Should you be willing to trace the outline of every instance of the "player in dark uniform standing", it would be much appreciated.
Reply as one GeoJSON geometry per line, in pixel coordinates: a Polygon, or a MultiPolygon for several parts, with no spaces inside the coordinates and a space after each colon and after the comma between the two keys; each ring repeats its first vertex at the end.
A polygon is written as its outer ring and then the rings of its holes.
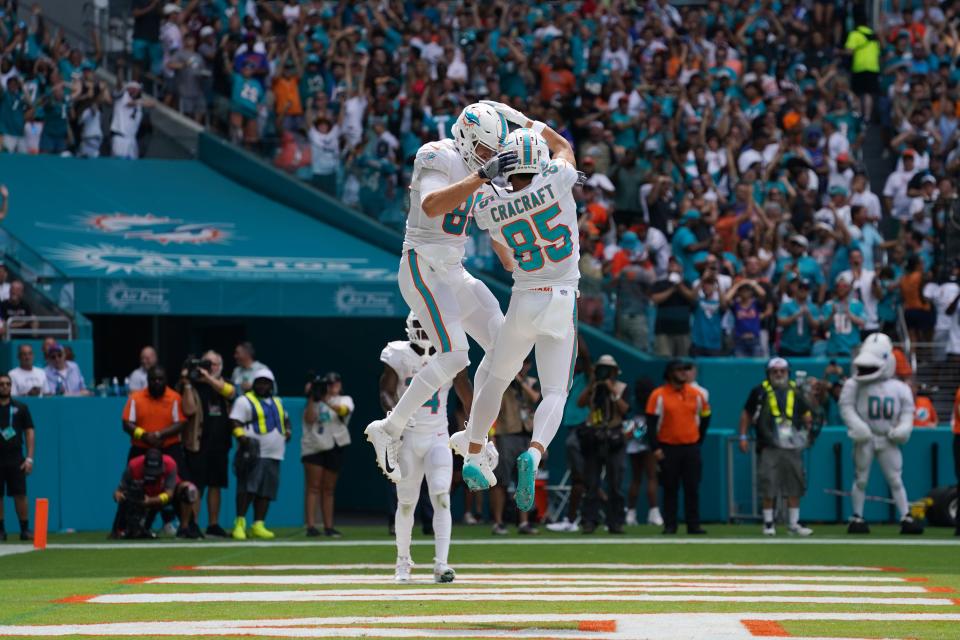
{"type": "Polygon", "coordinates": [[[5,541],[7,537],[4,521],[3,498],[4,494],[13,498],[20,528],[20,539],[26,541],[34,539],[29,527],[27,504],[26,476],[32,472],[35,440],[34,435],[34,425],[28,407],[24,404],[11,398],[12,380],[7,374],[0,374],[0,541],[5,541]],[[24,443],[26,447],[26,456],[24,456],[24,443]]]}

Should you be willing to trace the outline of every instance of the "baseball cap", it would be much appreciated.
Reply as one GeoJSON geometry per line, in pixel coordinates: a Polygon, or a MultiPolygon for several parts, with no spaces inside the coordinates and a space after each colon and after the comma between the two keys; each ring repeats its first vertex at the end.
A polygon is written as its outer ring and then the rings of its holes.
{"type": "Polygon", "coordinates": [[[589,164],[594,165],[595,163],[595,159],[591,156],[587,156],[583,158],[582,163],[583,164],[589,164]]]}
{"type": "Polygon", "coordinates": [[[839,284],[844,283],[842,284],[852,285],[852,280],[850,276],[845,273],[840,273],[835,279],[835,284],[839,284]]]}
{"type": "Polygon", "coordinates": [[[766,367],[767,370],[774,369],[789,369],[789,364],[787,360],[781,357],[774,357],[769,360],[766,367]]]}
{"type": "Polygon", "coordinates": [[[913,149],[908,148],[903,151],[902,156],[904,157],[908,157],[908,156],[912,158],[915,157],[916,153],[913,149]]]}
{"type": "Polygon", "coordinates": [[[936,184],[937,180],[934,174],[926,173],[921,180],[921,184],[936,184]]]}
{"type": "Polygon", "coordinates": [[[789,241],[800,245],[805,248],[809,246],[809,243],[806,237],[801,234],[795,234],[789,238],[789,241]]]}
{"type": "Polygon", "coordinates": [[[151,448],[147,450],[144,456],[144,461],[143,472],[145,480],[153,480],[161,476],[163,469],[163,455],[160,449],[151,448]]]}
{"type": "Polygon", "coordinates": [[[831,196],[837,195],[846,196],[847,194],[847,188],[839,184],[835,184],[830,186],[827,193],[831,196]]]}
{"type": "Polygon", "coordinates": [[[58,343],[54,342],[47,348],[46,353],[47,354],[55,353],[64,351],[63,347],[58,343]]]}
{"type": "Polygon", "coordinates": [[[609,354],[604,354],[596,361],[595,366],[607,366],[615,368],[619,370],[619,366],[613,356],[609,354]]]}
{"type": "Polygon", "coordinates": [[[812,287],[812,283],[810,279],[806,278],[798,278],[797,281],[797,286],[809,289],[812,287]]]}
{"type": "Polygon", "coordinates": [[[215,33],[214,27],[207,25],[202,28],[199,33],[200,37],[206,37],[215,33]]]}
{"type": "Polygon", "coordinates": [[[690,209],[682,214],[681,218],[681,222],[687,222],[693,220],[698,220],[701,218],[701,214],[698,210],[694,209],[690,209]]]}
{"type": "Polygon", "coordinates": [[[627,231],[623,233],[619,245],[628,250],[633,250],[639,246],[639,237],[634,231],[627,231]]]}
{"type": "Polygon", "coordinates": [[[173,2],[168,2],[170,3],[165,4],[163,10],[163,15],[170,15],[174,13],[182,12],[180,6],[173,2]]]}
{"type": "Polygon", "coordinates": [[[845,162],[849,163],[852,162],[852,161],[848,153],[844,152],[838,155],[836,159],[837,162],[845,162]]]}

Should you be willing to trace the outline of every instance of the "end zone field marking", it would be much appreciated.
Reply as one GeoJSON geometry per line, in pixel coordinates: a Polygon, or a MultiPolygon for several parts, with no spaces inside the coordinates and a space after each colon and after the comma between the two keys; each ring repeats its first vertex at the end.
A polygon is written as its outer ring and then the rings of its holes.
{"type": "MultiPolygon", "coordinates": [[[[889,585],[872,585],[781,583],[772,582],[739,584],[734,581],[712,582],[693,582],[680,579],[668,581],[596,580],[577,579],[551,580],[535,575],[531,578],[524,579],[508,576],[492,579],[467,577],[459,582],[503,592],[518,591],[543,591],[541,587],[552,587],[549,591],[558,593],[578,591],[603,593],[608,592],[794,592],[839,593],[929,593],[936,587],[889,585]]],[[[362,582],[381,584],[393,582],[391,575],[363,576],[366,580],[356,580],[356,576],[306,576],[268,575],[264,576],[174,576],[140,579],[129,584],[229,585],[338,585],[362,582]]]]}
{"type": "Polygon", "coordinates": [[[416,601],[428,598],[433,601],[513,601],[536,602],[603,601],[614,602],[691,602],[841,604],[930,607],[957,606],[953,599],[943,598],[781,595],[705,595],[697,593],[671,595],[659,593],[624,593],[622,589],[612,594],[609,589],[598,591],[594,588],[511,589],[505,588],[484,590],[473,588],[462,589],[445,587],[436,589],[359,589],[168,593],[124,593],[99,595],[84,601],[93,604],[139,604],[213,602],[330,602],[353,601],[416,601]]]}
{"type": "Polygon", "coordinates": [[[774,637],[790,637],[791,635],[778,621],[745,619],[741,621],[743,625],[753,636],[774,637]]]}
{"type": "MultiPolygon", "coordinates": [[[[898,584],[917,583],[928,579],[912,580],[904,577],[882,576],[863,576],[843,575],[839,576],[809,575],[741,574],[625,573],[511,573],[486,573],[478,570],[468,575],[464,574],[458,577],[458,581],[484,582],[526,580],[543,580],[580,582],[584,580],[621,581],[721,582],[740,583],[746,582],[846,583],[894,583],[898,584]]],[[[229,574],[220,576],[196,575],[185,576],[181,575],[150,578],[131,578],[132,581],[169,583],[174,584],[301,584],[304,579],[316,584],[327,584],[378,582],[392,578],[392,574],[254,574],[244,575],[229,574]]],[[[455,568],[462,571],[469,570],[469,566],[457,564],[455,568]]],[[[390,565],[383,568],[394,568],[390,565]]]]}
{"type": "MultiPolygon", "coordinates": [[[[467,563],[456,565],[459,569],[547,569],[566,570],[573,569],[616,570],[710,570],[737,571],[792,571],[815,572],[904,572],[903,568],[868,566],[826,565],[705,563],[693,564],[676,564],[584,563],[467,563]]],[[[170,570],[185,571],[318,571],[373,570],[380,569],[393,570],[395,565],[387,563],[374,563],[354,564],[294,564],[216,565],[173,566],[170,570]]]]}
{"type": "MultiPolygon", "coordinates": [[[[355,638],[359,637],[534,638],[601,638],[623,640],[722,640],[775,640],[783,635],[757,636],[748,629],[747,623],[772,622],[794,620],[960,622],[960,614],[916,613],[693,613],[671,614],[604,614],[600,621],[597,614],[501,614],[305,618],[246,620],[147,621],[121,623],[0,626],[0,636],[45,637],[72,635],[91,636],[146,636],[153,635],[190,637],[236,635],[246,636],[355,638]],[[535,626],[543,623],[574,623],[578,629],[550,629],[548,634],[535,626]],[[476,628],[489,623],[514,623],[518,628],[508,630],[476,628]]],[[[819,637],[814,640],[859,640],[849,638],[833,639],[819,637]]],[[[793,640],[807,640],[796,636],[793,640]]]]}

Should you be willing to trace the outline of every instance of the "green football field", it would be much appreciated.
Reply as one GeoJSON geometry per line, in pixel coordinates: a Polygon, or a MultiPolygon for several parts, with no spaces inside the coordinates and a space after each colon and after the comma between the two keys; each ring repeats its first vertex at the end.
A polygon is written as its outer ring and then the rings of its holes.
{"type": "Polygon", "coordinates": [[[49,548],[39,552],[11,542],[0,545],[0,637],[150,637],[611,638],[645,638],[661,640],[731,640],[765,638],[914,638],[922,640],[960,639],[960,540],[948,529],[929,529],[922,537],[900,537],[894,527],[878,527],[868,537],[849,538],[840,526],[820,525],[811,539],[762,538],[757,527],[712,525],[708,537],[663,537],[652,527],[632,527],[625,536],[540,533],[537,537],[492,537],[487,526],[455,527],[450,562],[458,571],[457,581],[444,585],[432,584],[432,541],[415,533],[414,559],[417,563],[413,582],[399,586],[391,580],[395,551],[383,527],[344,527],[341,541],[307,541],[301,530],[278,530],[278,539],[267,543],[159,540],[136,543],[107,542],[102,534],[52,535],[49,548]]]}

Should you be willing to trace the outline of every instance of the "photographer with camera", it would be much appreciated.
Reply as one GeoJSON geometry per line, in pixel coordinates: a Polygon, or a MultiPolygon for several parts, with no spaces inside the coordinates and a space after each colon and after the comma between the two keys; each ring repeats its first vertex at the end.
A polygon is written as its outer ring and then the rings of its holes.
{"type": "Polygon", "coordinates": [[[236,399],[229,415],[233,434],[238,440],[238,449],[234,459],[234,469],[238,479],[236,502],[237,515],[232,533],[234,539],[243,540],[247,539],[246,512],[253,502],[254,520],[249,532],[254,538],[271,539],[276,535],[265,527],[265,519],[270,502],[276,499],[280,481],[280,464],[284,458],[285,446],[291,435],[290,420],[279,397],[274,395],[275,379],[272,372],[264,367],[255,374],[252,389],[236,399]]]}
{"type": "MultiPolygon", "coordinates": [[[[200,360],[190,356],[184,364],[177,389],[182,395],[184,413],[189,417],[183,437],[189,476],[196,486],[202,499],[205,489],[207,494],[208,525],[205,531],[206,535],[226,537],[227,533],[219,523],[221,499],[221,490],[228,487],[229,453],[232,445],[231,428],[228,418],[231,400],[235,397],[235,387],[222,378],[223,366],[222,356],[214,351],[207,351],[200,360]]],[[[196,507],[198,513],[200,505],[198,500],[196,507]]]]}
{"type": "Polygon", "coordinates": [[[334,505],[335,489],[343,458],[343,449],[351,443],[348,425],[354,410],[354,402],[350,396],[342,395],[342,384],[340,375],[334,371],[320,377],[314,377],[307,385],[308,400],[303,415],[303,430],[301,438],[301,461],[304,467],[306,484],[305,503],[306,535],[311,538],[322,535],[316,526],[316,512],[319,503],[324,526],[323,535],[327,537],[340,537],[341,533],[334,528],[334,505]]]}
{"type": "Polygon", "coordinates": [[[181,522],[181,529],[177,537],[197,538],[201,536],[194,519],[194,512],[199,499],[199,493],[193,484],[178,478],[176,461],[158,449],[148,449],[144,454],[136,456],[129,461],[113,497],[118,504],[118,510],[110,538],[156,538],[149,528],[149,524],[160,510],[170,504],[175,505],[181,522]]]}
{"type": "Polygon", "coordinates": [[[622,485],[625,460],[625,440],[622,426],[624,417],[629,410],[629,404],[622,397],[627,385],[617,379],[621,370],[613,356],[604,354],[594,363],[594,377],[578,397],[577,406],[589,408],[589,414],[584,425],[578,429],[578,436],[584,461],[584,472],[586,491],[582,508],[582,532],[589,535],[596,530],[600,503],[599,493],[602,473],[605,468],[608,487],[607,493],[606,520],[608,532],[614,534],[623,534],[624,500],[622,485]]]}
{"type": "Polygon", "coordinates": [[[651,300],[657,307],[655,323],[655,331],[654,352],[658,357],[684,357],[689,354],[691,345],[691,317],[697,302],[697,293],[684,282],[682,265],[672,256],[669,260],[667,277],[653,284],[650,293],[651,300]]]}

